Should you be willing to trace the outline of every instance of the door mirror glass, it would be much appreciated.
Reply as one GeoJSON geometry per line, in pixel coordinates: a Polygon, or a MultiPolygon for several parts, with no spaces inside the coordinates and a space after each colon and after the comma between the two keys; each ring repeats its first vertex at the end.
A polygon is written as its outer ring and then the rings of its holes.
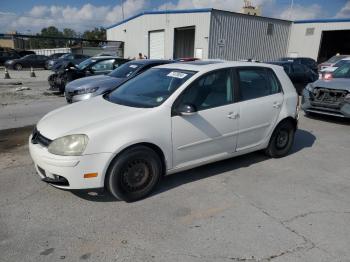
{"type": "Polygon", "coordinates": [[[197,111],[194,105],[190,104],[181,104],[178,106],[177,113],[182,116],[187,116],[195,114],[197,111]]]}

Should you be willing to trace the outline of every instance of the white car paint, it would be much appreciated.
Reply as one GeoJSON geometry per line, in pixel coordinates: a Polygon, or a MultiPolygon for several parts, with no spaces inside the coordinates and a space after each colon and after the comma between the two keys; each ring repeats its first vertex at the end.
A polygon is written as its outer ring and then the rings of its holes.
{"type": "Polygon", "coordinates": [[[31,136],[29,140],[29,150],[40,177],[45,177],[38,171],[38,166],[46,171],[46,176],[53,178],[55,174],[65,177],[69,182],[70,186],[56,186],[61,188],[74,189],[83,189],[104,187],[104,179],[109,165],[116,155],[128,147],[140,143],[149,143],[157,146],[164,154],[167,175],[208,163],[266,148],[272,133],[277,124],[286,117],[298,118],[298,112],[297,108],[298,98],[294,87],[282,67],[270,64],[239,62],[226,62],[205,65],[185,64],[169,64],[156,67],[197,71],[195,75],[178,88],[163,104],[153,108],[137,108],[115,104],[107,101],[101,96],[85,101],[65,106],[49,113],[38,122],[37,128],[42,135],[52,140],[71,134],[84,134],[88,136],[89,140],[85,150],[81,156],[62,156],[51,154],[46,147],[31,143],[31,136]],[[194,81],[205,73],[222,68],[246,67],[248,66],[271,68],[279,79],[283,89],[281,93],[200,111],[190,116],[171,116],[171,108],[178,96],[194,81]],[[98,173],[97,177],[87,179],[83,176],[87,173],[98,173]]]}

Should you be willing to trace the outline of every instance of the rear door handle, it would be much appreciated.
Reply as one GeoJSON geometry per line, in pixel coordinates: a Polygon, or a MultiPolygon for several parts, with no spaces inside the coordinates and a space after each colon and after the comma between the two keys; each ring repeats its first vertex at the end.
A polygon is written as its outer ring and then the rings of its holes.
{"type": "Polygon", "coordinates": [[[227,117],[230,119],[238,119],[240,117],[239,113],[231,112],[229,113],[228,113],[227,117]]]}
{"type": "Polygon", "coordinates": [[[281,108],[281,103],[277,102],[274,102],[273,105],[273,107],[277,109],[281,108]]]}

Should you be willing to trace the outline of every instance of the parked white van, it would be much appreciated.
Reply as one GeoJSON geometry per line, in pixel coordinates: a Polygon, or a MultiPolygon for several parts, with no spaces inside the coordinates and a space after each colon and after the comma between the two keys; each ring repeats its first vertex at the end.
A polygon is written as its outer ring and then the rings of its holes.
{"type": "Polygon", "coordinates": [[[128,81],[112,92],[92,99],[60,108],[49,113],[40,120],[30,138],[29,147],[36,169],[42,180],[58,188],[71,189],[107,188],[113,196],[121,200],[134,201],[145,197],[153,190],[163,175],[174,173],[212,162],[263,149],[270,157],[282,157],[287,155],[293,144],[298,118],[298,97],[294,87],[282,67],[267,64],[243,62],[198,61],[163,65],[153,68],[128,81]]]}

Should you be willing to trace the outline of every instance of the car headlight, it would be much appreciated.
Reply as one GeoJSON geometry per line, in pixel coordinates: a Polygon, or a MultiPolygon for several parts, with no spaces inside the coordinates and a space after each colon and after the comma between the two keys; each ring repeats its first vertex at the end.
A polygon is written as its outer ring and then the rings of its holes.
{"type": "Polygon", "coordinates": [[[55,140],[51,142],[48,148],[48,151],[53,154],[57,155],[68,156],[75,156],[82,155],[87,145],[88,141],[88,135],[78,134],[76,135],[70,135],[55,139],[55,140]]]}
{"type": "Polygon", "coordinates": [[[100,88],[98,87],[89,87],[91,88],[79,89],[74,91],[74,95],[80,95],[89,93],[93,93],[97,91],[100,88]]]}
{"type": "Polygon", "coordinates": [[[313,91],[313,86],[310,84],[308,84],[305,88],[306,90],[312,93],[313,91]]]}

